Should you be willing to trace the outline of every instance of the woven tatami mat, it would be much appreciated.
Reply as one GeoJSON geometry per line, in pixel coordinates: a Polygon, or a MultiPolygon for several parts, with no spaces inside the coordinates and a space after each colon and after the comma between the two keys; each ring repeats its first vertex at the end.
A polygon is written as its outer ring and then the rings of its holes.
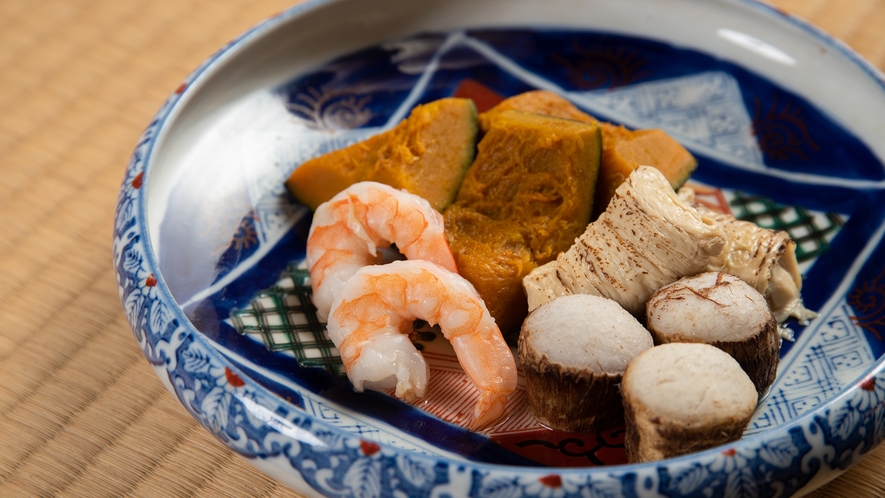
{"type": "MultiPolygon", "coordinates": [[[[132,338],[116,293],[110,253],[113,208],[123,171],[135,142],[163,100],[193,68],[224,43],[258,21],[288,6],[287,0],[0,0],[0,305],[0,496],[296,496],[232,453],[196,424],[154,375],[132,338]]],[[[879,67],[885,67],[885,0],[791,0],[778,3],[844,40],[879,67]]],[[[885,450],[883,446],[850,472],[812,496],[859,498],[881,496],[885,487],[885,450]]]]}

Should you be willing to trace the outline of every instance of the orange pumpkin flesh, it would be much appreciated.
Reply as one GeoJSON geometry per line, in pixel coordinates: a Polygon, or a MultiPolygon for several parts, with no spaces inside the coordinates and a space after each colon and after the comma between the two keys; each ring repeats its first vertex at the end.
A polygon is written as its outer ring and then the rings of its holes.
{"type": "MultiPolygon", "coordinates": [[[[660,129],[630,130],[622,126],[601,122],[603,152],[593,214],[594,219],[605,210],[618,186],[640,165],[654,166],[662,172],[675,190],[682,186],[697,166],[697,161],[683,146],[660,129]]],[[[597,121],[593,117],[581,111],[566,99],[550,91],[538,90],[523,93],[506,99],[493,108],[479,116],[480,127],[484,132],[496,115],[509,110],[519,110],[591,123],[597,121]]]]}
{"type": "Polygon", "coordinates": [[[360,181],[373,180],[411,192],[428,200],[440,212],[453,201],[466,171],[474,157],[477,128],[477,114],[475,106],[469,99],[445,98],[416,107],[407,118],[391,129],[360,142],[309,160],[297,167],[286,182],[286,186],[293,195],[313,210],[349,186],[360,181]]]}
{"type": "Polygon", "coordinates": [[[589,223],[601,155],[601,139],[598,125],[515,111],[500,112],[488,121],[489,127],[479,145],[476,159],[466,175],[454,204],[445,211],[446,233],[461,275],[476,287],[504,334],[517,331],[527,312],[526,298],[522,289],[522,278],[534,268],[551,260],[560,252],[567,250],[589,223]]]}

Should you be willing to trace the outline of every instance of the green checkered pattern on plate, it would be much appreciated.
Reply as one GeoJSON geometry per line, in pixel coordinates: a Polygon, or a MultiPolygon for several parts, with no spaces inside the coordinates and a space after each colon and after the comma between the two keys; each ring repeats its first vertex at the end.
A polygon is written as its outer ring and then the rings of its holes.
{"type": "Polygon", "coordinates": [[[312,290],[309,281],[309,271],[291,266],[283,273],[275,286],[257,294],[248,307],[242,310],[232,310],[230,317],[234,328],[241,334],[259,334],[268,350],[273,351],[291,352],[297,359],[300,365],[306,367],[322,367],[335,374],[344,375],[344,368],[337,349],[328,336],[324,323],[319,320],[316,314],[316,309],[311,300],[312,290]]]}
{"type": "Polygon", "coordinates": [[[735,190],[734,197],[730,202],[735,218],[752,222],[764,228],[786,231],[796,243],[796,254],[798,262],[802,262],[816,258],[830,249],[829,239],[844,225],[845,221],[838,213],[828,213],[821,215],[816,215],[800,206],[787,206],[779,204],[765,197],[748,195],[735,190]]]}

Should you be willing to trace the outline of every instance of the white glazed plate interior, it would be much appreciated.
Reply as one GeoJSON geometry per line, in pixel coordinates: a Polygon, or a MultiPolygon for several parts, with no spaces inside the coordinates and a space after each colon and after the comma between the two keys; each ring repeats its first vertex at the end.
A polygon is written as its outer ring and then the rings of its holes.
{"type": "MultiPolygon", "coordinates": [[[[144,133],[128,166],[117,208],[113,253],[121,299],[139,345],[161,379],[205,428],[267,473],[304,493],[334,496],[400,495],[405,496],[768,496],[804,493],[834,478],[874,448],[885,436],[883,355],[885,268],[883,188],[885,184],[885,88],[880,74],[839,43],[786,14],[750,1],[632,0],[539,2],[516,0],[402,2],[398,1],[309,1],[265,21],[214,54],[173,93],[144,133]],[[562,460],[534,458],[517,424],[478,435],[380,394],[355,395],[338,376],[297,366],[291,354],[267,351],[261,337],[237,334],[235,314],[256,304],[256,295],[295,275],[311,214],[283,191],[282,182],[304,160],[391,127],[416,104],[464,91],[464,80],[498,97],[537,87],[555,91],[596,117],[633,127],[664,128],[700,158],[693,185],[744,218],[790,230],[800,247],[806,304],[822,313],[806,327],[791,323],[797,341],[785,344],[777,380],[739,443],[653,464],[580,466],[581,452],[548,443],[562,460]],[[579,66],[581,58],[610,65],[579,66]]],[[[618,463],[617,458],[601,454],[589,458],[618,463]]]]}

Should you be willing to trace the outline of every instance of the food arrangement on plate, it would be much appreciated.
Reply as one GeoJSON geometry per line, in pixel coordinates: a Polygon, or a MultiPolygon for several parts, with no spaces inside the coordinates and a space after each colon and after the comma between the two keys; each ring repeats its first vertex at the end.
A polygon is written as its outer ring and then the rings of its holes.
{"type": "Polygon", "coordinates": [[[569,2],[472,2],[461,0],[395,5],[399,23],[380,13],[365,25],[340,24],[379,3],[318,0],[269,20],[216,54],[183,83],[151,122],[127,169],[115,221],[115,263],[121,299],[142,352],[190,413],[225,444],[277,479],[305,493],[371,495],[386,490],[406,496],[717,496],[786,495],[815,488],[854,463],[883,439],[882,270],[885,259],[882,148],[874,134],[885,112],[881,82],[839,46],[780,13],[751,2],[593,2],[592,8],[569,2]],[[741,29],[774,46],[739,44],[741,29]]]}
{"type": "Polygon", "coordinates": [[[803,306],[794,243],[786,232],[766,229],[693,205],[694,191],[680,188],[698,164],[689,152],[660,130],[633,131],[596,120],[552,92],[532,91],[512,97],[478,115],[471,100],[450,98],[424,104],[391,130],[303,163],[285,183],[298,199],[316,207],[307,242],[307,261],[318,317],[328,319],[328,330],[355,390],[392,390],[396,397],[411,400],[423,397],[429,380],[427,363],[409,339],[415,319],[438,326],[480,393],[469,428],[479,431],[501,418],[517,381],[515,360],[503,336],[519,336],[519,358],[527,376],[527,401],[534,416],[552,428],[574,432],[604,429],[622,422],[625,405],[627,460],[644,461],[681,455],[734,441],[743,434],[755,406],[773,382],[779,358],[778,322],[793,317],[805,322],[817,315],[803,306]],[[666,424],[658,414],[672,397],[649,401],[655,386],[674,382],[683,388],[671,394],[686,406],[666,410],[666,424]],[[661,349],[651,353],[653,335],[658,344],[699,343],[719,348],[661,349]],[[407,261],[383,262],[383,251],[393,245],[407,261]],[[644,371],[627,376],[629,389],[623,394],[619,384],[627,371],[644,371]],[[708,386],[696,382],[697,377],[718,380],[708,386]],[[633,357],[642,357],[640,364],[631,370],[633,357]],[[658,408],[636,413],[656,401],[658,408]]]}

